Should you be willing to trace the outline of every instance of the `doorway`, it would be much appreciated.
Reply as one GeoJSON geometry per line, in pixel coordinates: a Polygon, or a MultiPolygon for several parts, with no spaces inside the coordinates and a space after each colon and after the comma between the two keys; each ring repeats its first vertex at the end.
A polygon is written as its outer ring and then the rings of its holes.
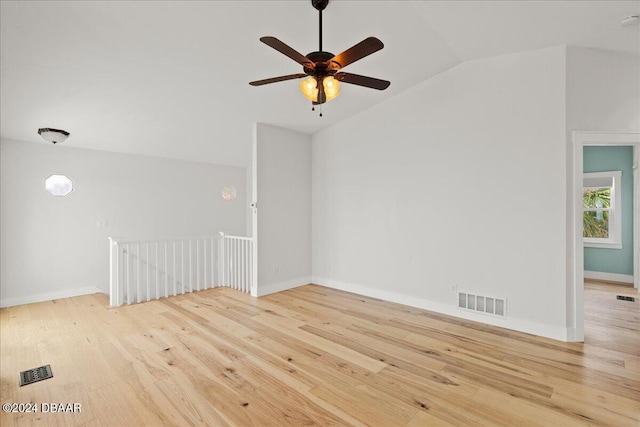
{"type": "MultiPolygon", "coordinates": [[[[567,189],[570,193],[568,211],[568,238],[568,268],[567,311],[568,319],[572,324],[567,337],[568,341],[584,341],[584,308],[583,299],[584,277],[584,251],[582,225],[583,221],[582,205],[583,183],[583,147],[588,146],[634,146],[634,195],[638,196],[637,163],[637,153],[640,149],[640,132],[577,132],[572,133],[573,147],[573,168],[572,185],[567,189]]],[[[634,225],[634,286],[638,286],[639,276],[640,252],[639,247],[640,238],[638,230],[638,197],[634,197],[634,225]]]]}

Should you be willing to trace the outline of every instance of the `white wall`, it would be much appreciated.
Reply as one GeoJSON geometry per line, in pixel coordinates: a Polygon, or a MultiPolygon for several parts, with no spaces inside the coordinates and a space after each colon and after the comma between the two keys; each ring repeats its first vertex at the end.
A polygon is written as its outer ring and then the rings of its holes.
{"type": "Polygon", "coordinates": [[[211,164],[182,161],[22,142],[1,141],[1,254],[0,293],[2,306],[7,306],[99,291],[108,292],[109,270],[109,251],[108,236],[130,239],[151,239],[213,235],[220,231],[242,235],[246,228],[245,168],[219,166],[211,164]],[[54,197],[44,190],[44,180],[52,174],[66,174],[75,181],[75,191],[66,197],[54,197]],[[221,199],[221,187],[226,184],[236,186],[238,198],[227,203],[221,199]],[[107,220],[108,228],[97,228],[98,220],[107,220]]]}
{"type": "Polygon", "coordinates": [[[311,136],[276,127],[257,123],[254,138],[254,149],[257,171],[256,200],[258,204],[257,217],[258,265],[258,285],[257,294],[262,295],[310,283],[311,275],[311,136]]]}
{"type": "Polygon", "coordinates": [[[640,56],[632,56],[590,48],[567,47],[567,132],[578,131],[640,131],[640,56]]]}
{"type": "Polygon", "coordinates": [[[314,136],[312,160],[313,218],[312,222],[313,282],[559,339],[566,339],[566,244],[565,47],[558,47],[467,62],[447,71],[406,92],[314,136]],[[503,319],[457,310],[453,288],[508,299],[508,317],[503,319]]]}

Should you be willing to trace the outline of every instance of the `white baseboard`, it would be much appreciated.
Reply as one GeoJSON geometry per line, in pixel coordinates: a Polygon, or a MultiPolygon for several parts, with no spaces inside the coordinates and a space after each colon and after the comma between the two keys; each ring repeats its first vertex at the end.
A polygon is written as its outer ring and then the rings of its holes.
{"type": "Polygon", "coordinates": [[[286,290],[305,285],[312,283],[311,277],[306,277],[296,278],[282,282],[266,285],[262,285],[258,284],[257,291],[256,295],[251,294],[258,297],[286,290]]]}
{"type": "Polygon", "coordinates": [[[41,302],[84,295],[98,293],[105,293],[102,289],[96,287],[88,286],[90,287],[76,288],[63,290],[38,294],[9,298],[0,298],[0,308],[41,302]]]}
{"type": "Polygon", "coordinates": [[[634,284],[634,279],[633,275],[619,274],[615,273],[611,273],[592,271],[588,271],[584,270],[584,279],[590,279],[606,281],[618,282],[625,283],[629,283],[634,284]]]}
{"type": "Polygon", "coordinates": [[[567,338],[565,341],[570,342],[581,342],[584,340],[582,339],[579,341],[578,341],[577,330],[575,327],[570,327],[572,328],[567,328],[567,338]]]}
{"type": "Polygon", "coordinates": [[[561,341],[569,341],[570,328],[554,326],[511,317],[503,318],[479,314],[457,308],[453,301],[450,305],[391,292],[319,277],[313,277],[312,283],[365,296],[405,305],[478,322],[545,337],[561,341]]]}

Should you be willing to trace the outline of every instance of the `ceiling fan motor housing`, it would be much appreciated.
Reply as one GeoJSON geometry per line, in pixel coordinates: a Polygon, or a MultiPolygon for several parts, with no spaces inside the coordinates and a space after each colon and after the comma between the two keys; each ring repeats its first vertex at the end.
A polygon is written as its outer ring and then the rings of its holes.
{"type": "Polygon", "coordinates": [[[303,66],[304,72],[309,75],[320,76],[332,75],[335,74],[338,68],[332,65],[332,62],[330,61],[335,55],[329,52],[323,51],[316,51],[310,53],[306,55],[307,58],[314,62],[315,66],[314,68],[310,68],[303,66]]]}
{"type": "Polygon", "coordinates": [[[311,2],[314,8],[320,11],[324,10],[327,6],[329,2],[329,0],[311,0],[311,2]]]}

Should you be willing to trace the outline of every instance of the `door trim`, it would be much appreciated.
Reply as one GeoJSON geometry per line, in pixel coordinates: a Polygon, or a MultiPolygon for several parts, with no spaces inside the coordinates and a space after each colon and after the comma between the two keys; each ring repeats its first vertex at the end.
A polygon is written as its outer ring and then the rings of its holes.
{"type": "MultiPolygon", "coordinates": [[[[568,333],[567,340],[580,342],[584,341],[584,306],[583,302],[584,264],[584,249],[582,237],[582,212],[583,150],[584,146],[629,146],[640,147],[640,132],[608,132],[586,131],[573,131],[572,135],[573,159],[573,173],[568,187],[567,236],[568,236],[567,249],[568,266],[567,271],[567,307],[568,333]]],[[[637,283],[636,266],[638,259],[634,254],[634,283],[637,283]]],[[[634,248],[637,252],[637,242],[634,237],[634,248]]]]}

